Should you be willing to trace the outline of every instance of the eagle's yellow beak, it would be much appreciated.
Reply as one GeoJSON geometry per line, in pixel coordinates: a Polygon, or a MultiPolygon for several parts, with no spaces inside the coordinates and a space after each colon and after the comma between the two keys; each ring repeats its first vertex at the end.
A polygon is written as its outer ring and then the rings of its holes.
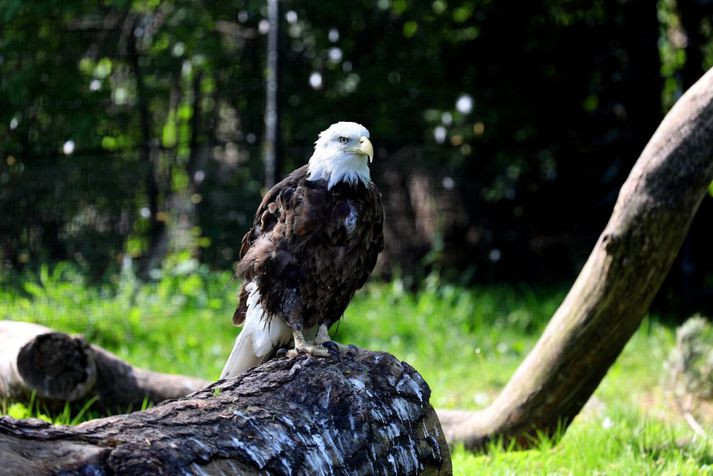
{"type": "Polygon", "coordinates": [[[368,156],[370,164],[373,160],[374,152],[373,145],[367,137],[362,136],[360,139],[360,143],[359,152],[363,154],[368,156]]]}

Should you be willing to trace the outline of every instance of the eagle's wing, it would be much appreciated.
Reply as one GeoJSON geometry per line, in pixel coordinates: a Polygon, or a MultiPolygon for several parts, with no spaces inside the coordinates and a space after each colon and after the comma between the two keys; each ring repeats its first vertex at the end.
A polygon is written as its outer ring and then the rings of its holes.
{"type": "Polygon", "coordinates": [[[243,236],[239,255],[240,259],[236,274],[244,280],[239,295],[238,306],[233,317],[233,323],[238,326],[244,321],[247,308],[248,292],[245,287],[257,274],[264,272],[266,267],[287,266],[294,258],[284,245],[296,238],[303,238],[318,226],[318,218],[312,211],[320,207],[312,206],[322,198],[312,193],[302,194],[299,198],[295,192],[300,185],[304,183],[307,175],[307,164],[290,174],[283,180],[271,188],[264,197],[256,212],[252,228],[243,236]],[[270,240],[260,240],[266,233],[272,233],[270,240]]]}
{"type": "Polygon", "coordinates": [[[280,213],[278,200],[284,203],[288,197],[292,195],[301,181],[305,180],[307,173],[307,164],[294,171],[285,178],[270,189],[263,198],[256,212],[252,227],[243,237],[240,250],[239,257],[242,261],[243,258],[259,236],[266,232],[271,230],[280,218],[280,213]]]}
{"type": "Polygon", "coordinates": [[[356,289],[363,287],[376,264],[379,253],[384,250],[383,222],[384,218],[383,206],[381,194],[373,182],[369,182],[367,199],[371,202],[367,207],[368,210],[373,210],[374,216],[372,222],[371,236],[366,240],[366,244],[368,251],[365,255],[365,259],[364,266],[361,267],[361,273],[358,280],[356,289]]]}

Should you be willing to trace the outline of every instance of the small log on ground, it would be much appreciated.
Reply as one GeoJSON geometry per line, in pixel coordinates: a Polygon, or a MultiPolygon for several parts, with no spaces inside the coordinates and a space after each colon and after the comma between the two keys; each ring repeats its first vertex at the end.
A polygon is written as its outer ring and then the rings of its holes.
{"type": "Polygon", "coordinates": [[[388,354],[360,350],[338,357],[320,358],[301,356],[294,359],[274,359],[234,379],[219,381],[189,396],[139,412],[90,421],[75,427],[53,427],[41,421],[0,418],[0,455],[5,474],[202,474],[451,474],[449,450],[435,412],[429,403],[430,388],[416,371],[388,354]]]}
{"type": "Polygon", "coordinates": [[[0,400],[28,401],[33,395],[36,400],[49,407],[63,406],[67,402],[82,403],[93,397],[98,398],[91,408],[105,411],[124,412],[131,408],[140,408],[144,401],[157,402],[184,396],[206,385],[207,381],[191,377],[154,372],[132,366],[106,350],[87,343],[84,339],[57,332],[43,326],[26,322],[0,321],[0,400]]]}

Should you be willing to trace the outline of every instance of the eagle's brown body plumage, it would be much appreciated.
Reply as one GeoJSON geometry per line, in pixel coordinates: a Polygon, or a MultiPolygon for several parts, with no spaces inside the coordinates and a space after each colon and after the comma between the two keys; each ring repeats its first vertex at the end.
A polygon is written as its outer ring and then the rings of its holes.
{"type": "Polygon", "coordinates": [[[257,286],[261,304],[269,318],[282,317],[290,328],[298,330],[324,324],[331,325],[341,317],[355,291],[363,286],[374,267],[379,253],[383,250],[383,210],[380,194],[373,183],[368,184],[339,182],[328,191],[325,179],[313,181],[307,179],[307,165],[296,170],[267,193],[256,213],[252,229],[247,232],[242,241],[238,274],[243,280],[238,307],[232,319],[237,326],[244,322],[248,296],[245,286],[253,281],[257,286]]]}

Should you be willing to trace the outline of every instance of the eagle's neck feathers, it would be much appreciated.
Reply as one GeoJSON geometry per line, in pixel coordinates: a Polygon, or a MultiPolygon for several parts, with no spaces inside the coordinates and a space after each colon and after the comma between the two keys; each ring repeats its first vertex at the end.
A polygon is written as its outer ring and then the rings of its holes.
{"type": "Polygon", "coordinates": [[[308,179],[313,181],[324,179],[327,183],[327,188],[330,189],[335,185],[341,182],[346,182],[352,185],[356,185],[360,182],[366,186],[370,180],[370,173],[367,160],[361,155],[339,151],[334,151],[327,149],[317,149],[309,160],[308,169],[308,179]]]}

